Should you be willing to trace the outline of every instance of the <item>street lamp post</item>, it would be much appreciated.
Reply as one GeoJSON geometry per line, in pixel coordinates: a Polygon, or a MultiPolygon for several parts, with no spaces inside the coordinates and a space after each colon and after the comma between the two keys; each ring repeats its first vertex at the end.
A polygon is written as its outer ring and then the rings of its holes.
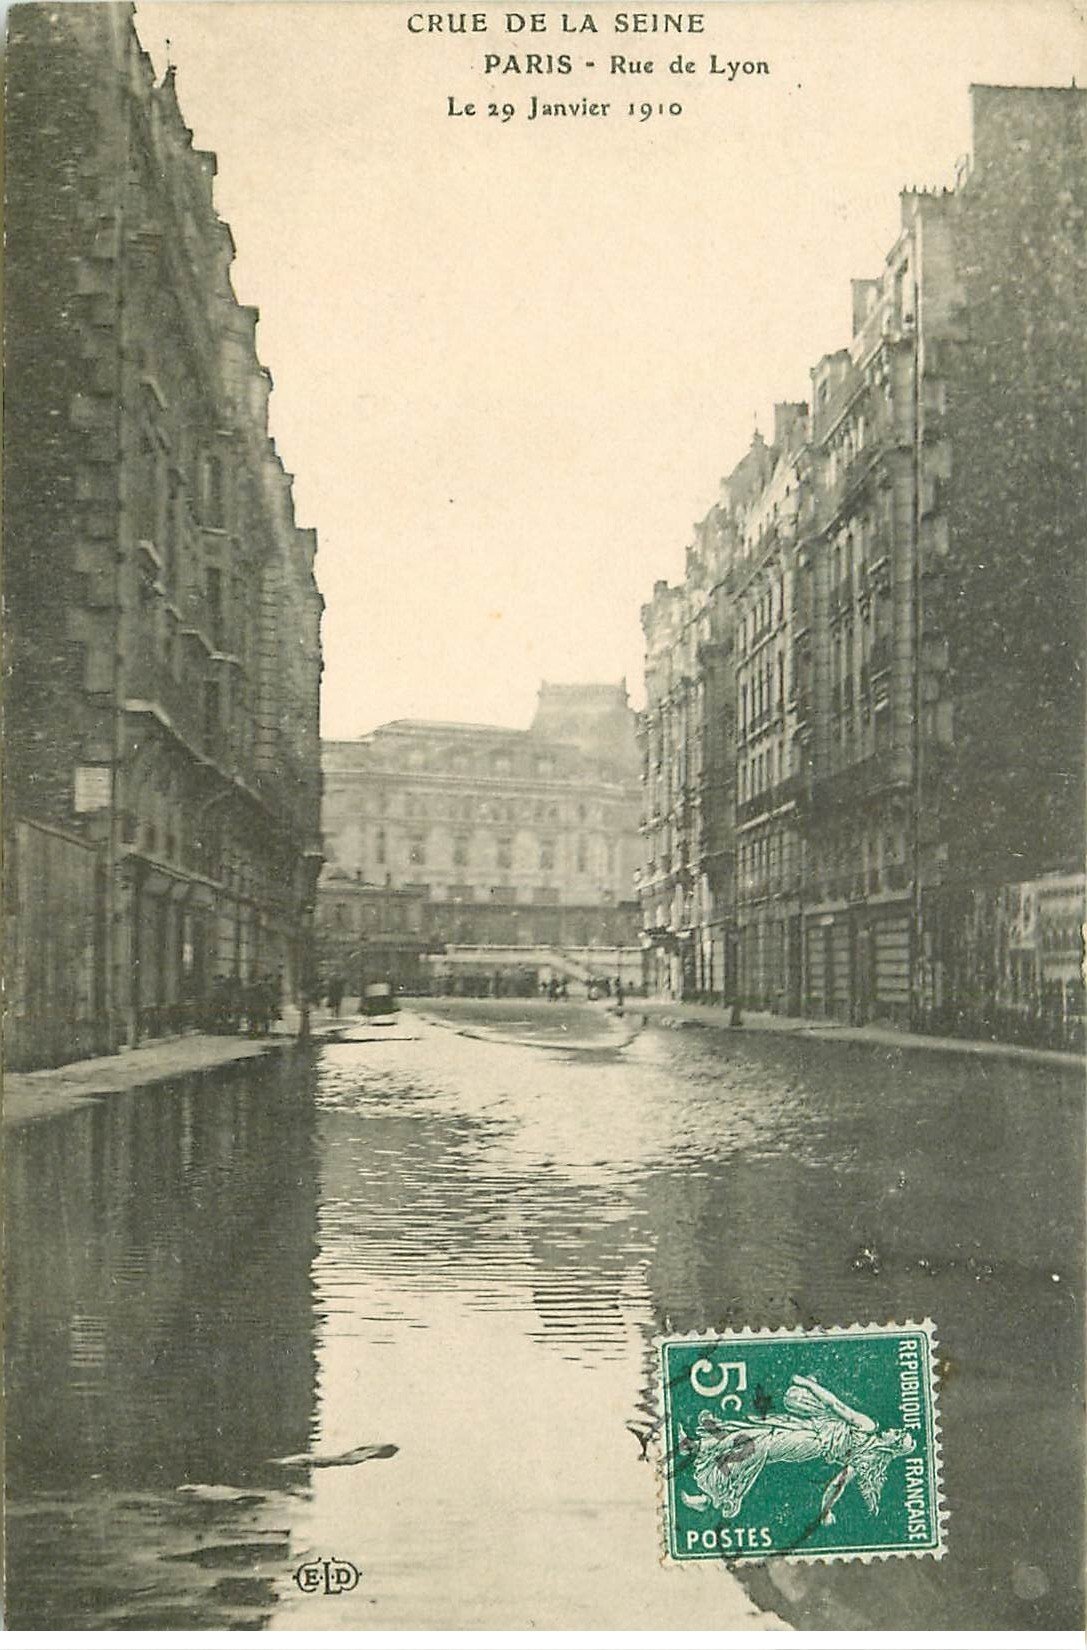
{"type": "Polygon", "coordinates": [[[313,969],[313,935],[317,880],[323,860],[322,851],[312,848],[303,852],[299,861],[302,885],[299,906],[300,923],[299,942],[299,1003],[300,1015],[298,1037],[300,1043],[308,1042],[311,1035],[311,1013],[310,988],[313,969]]]}

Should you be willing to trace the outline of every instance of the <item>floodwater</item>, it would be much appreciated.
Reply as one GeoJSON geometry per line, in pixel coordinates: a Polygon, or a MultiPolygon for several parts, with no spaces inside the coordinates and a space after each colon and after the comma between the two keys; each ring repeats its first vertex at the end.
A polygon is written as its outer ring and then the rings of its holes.
{"type": "Polygon", "coordinates": [[[564,1053],[539,1045],[540,1018],[559,1026],[562,1005],[526,1006],[502,1022],[503,1043],[474,1040],[411,1015],[363,1040],[110,1100],[8,1131],[8,1625],[13,1628],[726,1628],[730,1627],[1069,1628],[1080,1624],[1083,1081],[1075,1070],[767,1035],[647,1028],[629,1046],[564,1053]],[[662,1565],[655,1466],[641,1454],[653,1418],[653,1336],[667,1329],[923,1318],[936,1319],[944,1360],[942,1423],[950,1549],[944,1560],[897,1558],[875,1565],[662,1565]],[[353,1566],[351,1590],[302,1592],[294,1578],[300,1564],[329,1557],[353,1566]],[[287,1455],[335,1455],[362,1445],[396,1447],[348,1466],[283,1463],[287,1455]]]}

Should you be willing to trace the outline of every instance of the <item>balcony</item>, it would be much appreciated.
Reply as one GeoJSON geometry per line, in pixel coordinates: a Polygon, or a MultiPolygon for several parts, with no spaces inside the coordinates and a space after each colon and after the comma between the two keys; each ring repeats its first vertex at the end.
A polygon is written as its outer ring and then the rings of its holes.
{"type": "Polygon", "coordinates": [[[198,744],[198,695],[191,690],[186,692],[181,682],[166,665],[158,636],[141,629],[137,642],[125,665],[125,695],[128,702],[139,701],[159,708],[179,734],[191,742],[198,744]]]}
{"type": "Polygon", "coordinates": [[[805,798],[808,790],[808,781],[804,776],[792,775],[774,785],[767,788],[736,806],[736,828],[741,828],[755,820],[805,798]]]}
{"type": "Polygon", "coordinates": [[[858,802],[887,790],[905,787],[908,783],[909,758],[901,752],[887,749],[848,765],[833,773],[817,779],[812,786],[811,804],[819,810],[856,806],[858,802]]]}

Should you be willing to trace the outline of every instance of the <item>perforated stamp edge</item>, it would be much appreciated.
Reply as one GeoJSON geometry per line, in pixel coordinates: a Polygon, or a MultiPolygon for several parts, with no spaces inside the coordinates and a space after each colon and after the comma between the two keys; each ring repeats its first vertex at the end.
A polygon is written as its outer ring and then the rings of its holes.
{"type": "Polygon", "coordinates": [[[948,1511],[945,1501],[936,1324],[927,1317],[879,1322],[821,1325],[670,1331],[652,1338],[656,1375],[656,1426],[654,1434],[654,1463],[656,1480],[660,1563],[671,1568],[688,1565],[693,1561],[673,1554],[670,1541],[669,1449],[665,1387],[665,1347],[678,1344],[710,1341],[732,1346],[777,1340],[826,1340],[844,1336],[924,1336],[931,1453],[934,1543],[921,1548],[904,1544],[871,1552],[804,1552],[799,1550],[717,1554],[718,1561],[730,1569],[740,1565],[870,1563],[909,1557],[939,1561],[946,1555],[948,1511]]]}

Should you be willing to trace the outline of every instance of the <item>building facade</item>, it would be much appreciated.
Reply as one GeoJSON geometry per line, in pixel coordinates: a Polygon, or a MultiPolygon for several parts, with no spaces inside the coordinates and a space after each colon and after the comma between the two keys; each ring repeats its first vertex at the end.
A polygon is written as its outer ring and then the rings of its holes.
{"type": "Polygon", "coordinates": [[[298,993],[319,853],[320,598],[314,576],[315,534],[295,525],[291,482],[267,429],[270,376],[255,353],[256,310],[238,304],[229,279],[234,243],[213,202],[214,156],[195,149],[176,97],[172,70],[157,84],[126,6],[26,7],[12,20],[7,71],[9,159],[5,520],[9,1045],[18,1064],[72,1057],[200,1021],[216,978],[278,975],[287,996],[298,993]],[[78,942],[52,935],[61,910],[78,942]]]}
{"type": "Polygon", "coordinates": [[[519,953],[547,950],[559,965],[563,951],[638,946],[638,909],[634,891],[640,802],[634,724],[624,685],[542,685],[533,725],[527,730],[437,722],[401,721],[384,725],[360,740],[324,742],[324,870],[319,891],[320,956],[325,972],[335,970],[355,988],[379,978],[419,988],[435,973],[426,960],[464,948],[507,948],[518,970],[529,965],[519,953]]]}
{"type": "Polygon", "coordinates": [[[853,282],[851,342],[812,368],[810,403],[779,405],[771,444],[757,435],[710,516],[719,531],[709,592],[700,538],[680,586],[660,585],[643,614],[647,655],[645,841],[640,881],[646,947],[662,956],[713,954],[677,804],[730,840],[736,875],[724,925],[734,932],[735,976],[725,983],[693,962],[657,971],[657,983],[674,994],[731,995],[753,1007],[861,1021],[884,1018],[933,1028],[987,1022],[977,986],[978,912],[1024,881],[1076,873],[1083,828],[1085,596],[1082,539],[1087,431],[1083,292],[1087,95],[1077,89],[973,87],[974,149],[950,190],[903,192],[900,231],[877,277],[853,282]],[[691,725],[709,737],[705,707],[712,693],[729,728],[713,733],[731,765],[734,801],[711,794],[692,757],[691,725]],[[693,638],[712,635],[733,687],[725,691],[693,638]],[[673,810],[666,842],[658,798],[663,786],[673,810]]]}

